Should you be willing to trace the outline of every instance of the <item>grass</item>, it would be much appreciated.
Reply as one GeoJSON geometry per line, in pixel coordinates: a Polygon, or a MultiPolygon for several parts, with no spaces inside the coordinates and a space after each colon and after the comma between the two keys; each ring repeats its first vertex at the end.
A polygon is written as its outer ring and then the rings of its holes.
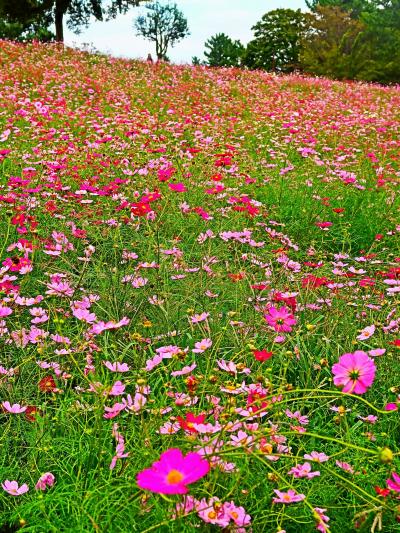
{"type": "MultiPolygon", "coordinates": [[[[1,478],[29,484],[29,492],[16,496],[0,492],[1,531],[53,532],[212,531],[223,528],[193,510],[183,517],[175,510],[182,497],[139,490],[135,477],[170,448],[179,448],[186,454],[212,444],[205,457],[212,466],[208,474],[188,488],[195,500],[219,498],[220,506],[208,510],[221,517],[224,501],[243,507],[252,520],[242,531],[286,533],[375,531],[396,532],[399,526],[398,493],[378,494],[374,487],[385,489],[393,472],[400,472],[398,411],[385,411],[386,404],[400,404],[398,283],[400,278],[398,137],[400,127],[399,88],[251,72],[146,64],[38,44],[21,45],[0,41],[0,258],[0,309],[12,310],[0,323],[1,478]],[[344,353],[385,349],[385,354],[372,358],[377,369],[373,383],[364,394],[345,394],[333,382],[332,367],[344,353]],[[271,307],[285,307],[296,322],[282,340],[265,319],[271,307]],[[329,461],[311,466],[321,474],[309,480],[288,473],[314,450],[328,455],[329,461]],[[190,412],[206,415],[209,432],[183,430],[176,421],[190,412]],[[144,391],[146,403],[106,419],[107,409],[144,391]],[[291,489],[304,496],[304,501],[287,505],[272,502],[278,491],[291,489]],[[115,423],[124,440],[126,457],[118,458],[114,469],[109,468],[116,449],[115,423]],[[175,355],[148,369],[159,347],[177,346],[175,355]],[[34,486],[45,471],[55,475],[55,484],[42,492],[34,486]],[[129,372],[115,373],[105,366],[104,361],[128,364],[129,372]],[[3,405],[6,401],[36,410],[13,414],[3,405]],[[201,354],[191,351],[204,338],[213,344],[201,354]],[[273,352],[264,363],[255,358],[255,349],[273,352]],[[361,341],[360,332],[373,324],[376,330],[370,338],[361,341]],[[326,509],[328,524],[315,516],[315,507],[326,509]],[[159,430],[169,421],[178,431],[168,435],[159,430]],[[250,392],[256,384],[260,403],[251,405],[250,392]],[[171,374],[195,363],[196,367],[179,377],[171,374]],[[208,312],[207,319],[193,324],[191,316],[208,312]],[[297,410],[309,423],[290,418],[297,410]],[[234,442],[239,430],[245,433],[241,443],[234,442]],[[231,371],[224,370],[222,360],[231,361],[231,371]],[[96,316],[78,315],[78,307],[96,316]],[[67,283],[67,294],[62,292],[59,282],[67,283]]],[[[241,531],[232,518],[225,531],[241,531]]]]}

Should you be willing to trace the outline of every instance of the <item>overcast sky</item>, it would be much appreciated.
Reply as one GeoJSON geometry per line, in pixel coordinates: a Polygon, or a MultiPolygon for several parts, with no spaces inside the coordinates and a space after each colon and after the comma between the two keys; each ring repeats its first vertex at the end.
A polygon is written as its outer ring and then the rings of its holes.
{"type": "MultiPolygon", "coordinates": [[[[191,35],[168,51],[168,55],[173,62],[180,63],[190,63],[193,56],[203,58],[204,42],[211,36],[219,32],[223,32],[235,39],[240,39],[244,45],[252,38],[251,27],[268,11],[278,8],[305,8],[305,0],[174,0],[187,19],[191,35]]],[[[149,52],[155,57],[155,45],[134,35],[133,20],[139,15],[147,10],[143,7],[131,9],[129,13],[108,22],[99,22],[92,20],[88,29],[77,35],[65,28],[65,42],[69,45],[80,45],[84,43],[92,44],[97,50],[119,56],[134,58],[145,58],[149,52]]]]}

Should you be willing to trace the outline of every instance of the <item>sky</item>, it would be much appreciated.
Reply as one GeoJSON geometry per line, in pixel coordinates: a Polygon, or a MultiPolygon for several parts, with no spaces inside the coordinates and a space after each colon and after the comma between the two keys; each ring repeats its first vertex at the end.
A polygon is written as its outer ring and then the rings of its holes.
{"type": "MultiPolygon", "coordinates": [[[[171,60],[176,63],[191,63],[193,55],[203,59],[204,44],[207,39],[217,33],[225,33],[234,39],[239,39],[244,45],[252,39],[251,27],[268,11],[279,8],[305,9],[305,0],[174,0],[187,19],[191,35],[169,50],[168,55],[171,60]]],[[[92,20],[88,29],[84,29],[80,35],[76,35],[65,28],[65,41],[67,45],[80,47],[84,44],[92,45],[96,50],[115,56],[133,58],[146,58],[149,52],[155,58],[155,44],[136,36],[133,27],[133,21],[138,15],[146,12],[145,7],[138,7],[130,10],[127,14],[107,22],[100,22],[92,20]]]]}

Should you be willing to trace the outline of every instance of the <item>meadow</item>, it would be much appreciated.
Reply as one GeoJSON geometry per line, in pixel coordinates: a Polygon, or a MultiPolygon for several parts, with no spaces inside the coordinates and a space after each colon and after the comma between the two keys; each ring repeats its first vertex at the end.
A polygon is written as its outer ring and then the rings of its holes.
{"type": "Polygon", "coordinates": [[[303,533],[398,532],[400,527],[400,243],[400,88],[231,69],[146,64],[49,45],[0,43],[0,524],[2,532],[170,532],[303,533]]]}

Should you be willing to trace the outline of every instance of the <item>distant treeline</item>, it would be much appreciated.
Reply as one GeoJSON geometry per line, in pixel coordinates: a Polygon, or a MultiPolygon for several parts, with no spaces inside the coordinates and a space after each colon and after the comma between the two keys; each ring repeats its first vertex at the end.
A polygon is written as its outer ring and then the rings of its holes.
{"type": "MultiPolygon", "coordinates": [[[[205,64],[209,66],[230,66],[251,68],[283,73],[300,72],[340,79],[362,80],[389,83],[400,83],[400,0],[311,0],[306,2],[311,12],[304,13],[300,10],[278,9],[266,13],[253,28],[254,38],[245,46],[222,33],[216,34],[205,43],[205,64]]],[[[200,60],[195,57],[192,63],[201,64],[200,60]]]]}

